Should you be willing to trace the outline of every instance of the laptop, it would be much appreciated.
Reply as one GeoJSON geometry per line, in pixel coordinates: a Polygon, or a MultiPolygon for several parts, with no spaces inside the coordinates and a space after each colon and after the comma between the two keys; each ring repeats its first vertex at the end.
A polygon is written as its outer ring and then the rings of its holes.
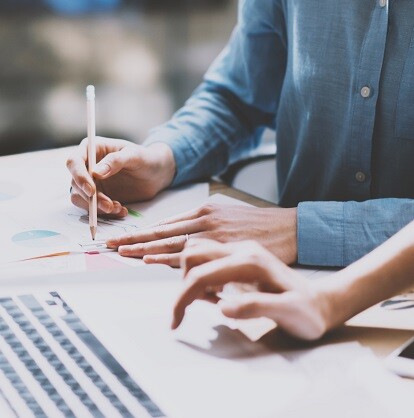
{"type": "Polygon", "coordinates": [[[20,417],[105,417],[166,417],[162,411],[83,322],[57,291],[52,291],[38,294],[24,294],[13,296],[0,297],[0,388],[1,416],[20,417]]]}
{"type": "Polygon", "coordinates": [[[181,327],[173,332],[170,327],[173,304],[183,285],[181,272],[164,266],[143,266],[112,271],[103,271],[34,277],[14,278],[8,282],[3,277],[0,292],[0,417],[154,417],[191,418],[272,416],[276,407],[288,403],[297,393],[296,378],[286,360],[260,345],[250,342],[245,336],[222,325],[222,317],[215,306],[203,302],[192,304],[181,327]],[[284,387],[284,397],[274,404],[275,390],[284,387]],[[278,369],[278,373],[270,372],[269,368],[278,369]]]}

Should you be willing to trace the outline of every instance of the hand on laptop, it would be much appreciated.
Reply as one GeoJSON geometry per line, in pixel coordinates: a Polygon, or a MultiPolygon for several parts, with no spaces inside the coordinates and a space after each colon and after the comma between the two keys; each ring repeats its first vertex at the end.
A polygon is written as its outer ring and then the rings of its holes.
{"type": "Polygon", "coordinates": [[[297,337],[309,340],[319,338],[327,329],[328,303],[323,292],[319,291],[317,287],[308,282],[304,277],[287,266],[269,252],[254,241],[248,241],[237,243],[222,244],[208,240],[195,240],[183,251],[181,259],[186,281],[185,288],[177,300],[174,310],[172,325],[173,329],[177,328],[183,320],[186,307],[197,299],[207,300],[219,304],[222,311],[227,317],[239,319],[256,318],[264,316],[273,319],[279,327],[297,337]],[[249,292],[234,296],[227,300],[220,299],[220,294],[227,283],[252,284],[257,287],[257,291],[249,292]]]}
{"type": "MultiPolygon", "coordinates": [[[[169,186],[173,179],[175,171],[175,161],[171,150],[166,144],[156,143],[146,147],[140,146],[124,140],[96,137],[97,164],[95,169],[94,178],[98,192],[98,213],[114,217],[123,217],[127,215],[127,209],[122,205],[125,203],[151,199],[160,191],[169,186]]],[[[72,185],[71,200],[77,206],[88,210],[88,197],[92,196],[95,190],[95,185],[87,169],[87,141],[83,140],[76,150],[67,161],[67,166],[72,175],[72,185]]]]}
{"type": "Polygon", "coordinates": [[[187,239],[203,238],[212,239],[222,242],[233,242],[245,240],[256,240],[284,262],[288,264],[294,263],[297,258],[296,208],[289,209],[275,208],[254,208],[245,206],[215,205],[208,204],[199,208],[168,219],[151,228],[146,229],[132,235],[114,238],[107,241],[107,247],[116,248],[121,255],[129,257],[142,257],[146,263],[160,263],[178,267],[180,263],[180,254],[183,249],[187,239]]]}

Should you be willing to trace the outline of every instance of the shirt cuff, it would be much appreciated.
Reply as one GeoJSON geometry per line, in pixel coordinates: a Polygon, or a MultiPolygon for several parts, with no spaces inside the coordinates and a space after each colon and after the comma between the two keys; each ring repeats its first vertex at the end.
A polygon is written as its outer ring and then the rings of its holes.
{"type": "Polygon", "coordinates": [[[344,252],[345,248],[344,241],[345,237],[344,228],[344,202],[303,202],[298,205],[297,220],[298,262],[303,265],[315,266],[344,267],[344,252]]]}

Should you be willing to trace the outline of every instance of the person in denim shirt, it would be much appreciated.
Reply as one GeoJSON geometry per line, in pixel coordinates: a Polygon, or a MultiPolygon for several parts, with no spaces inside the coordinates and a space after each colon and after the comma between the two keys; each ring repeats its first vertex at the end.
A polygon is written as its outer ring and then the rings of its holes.
{"type": "MultiPolygon", "coordinates": [[[[184,106],[164,125],[152,131],[142,147],[118,140],[101,139],[98,145],[98,165],[95,173],[101,212],[116,216],[126,215],[125,202],[150,198],[165,188],[203,179],[223,171],[228,165],[258,146],[263,129],[269,126],[277,131],[277,166],[281,208],[264,209],[240,207],[206,206],[131,237],[110,240],[107,244],[127,256],[143,257],[148,262],[162,262],[176,266],[187,236],[211,238],[225,242],[254,238],[286,263],[328,266],[345,266],[369,252],[414,219],[414,6],[411,0],[351,0],[344,2],[328,0],[243,0],[239,2],[238,23],[228,44],[206,74],[203,82],[184,106]]],[[[73,176],[72,201],[79,206],[87,208],[86,202],[95,187],[86,170],[85,142],[67,162],[73,176]]]]}

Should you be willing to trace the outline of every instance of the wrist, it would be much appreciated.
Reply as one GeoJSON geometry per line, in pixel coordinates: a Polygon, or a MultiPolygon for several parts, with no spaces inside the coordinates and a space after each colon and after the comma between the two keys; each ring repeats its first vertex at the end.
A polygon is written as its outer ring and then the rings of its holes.
{"type": "Polygon", "coordinates": [[[297,224],[297,208],[282,208],[284,209],[277,208],[275,214],[276,218],[281,220],[277,228],[277,230],[273,231],[276,239],[275,243],[275,249],[274,253],[283,261],[288,265],[295,264],[298,258],[297,224]]]}
{"type": "Polygon", "coordinates": [[[149,150],[152,157],[152,168],[155,174],[160,182],[160,190],[164,189],[171,185],[176,173],[176,164],[174,156],[172,150],[168,144],[161,142],[150,143],[146,148],[149,150]]]}
{"type": "Polygon", "coordinates": [[[290,264],[297,263],[298,257],[298,243],[297,234],[298,236],[297,229],[297,208],[291,208],[286,210],[290,211],[289,212],[291,231],[290,248],[291,260],[290,264]]]}
{"type": "Polygon", "coordinates": [[[350,275],[345,269],[321,279],[316,284],[316,290],[319,304],[321,308],[321,312],[326,325],[326,330],[330,330],[335,328],[342,324],[367,307],[369,307],[364,305],[364,290],[359,288],[359,275],[350,275]]]}
{"type": "Polygon", "coordinates": [[[315,291],[315,305],[319,309],[323,324],[324,324],[324,331],[326,332],[336,327],[342,323],[341,319],[338,314],[340,310],[338,308],[336,304],[338,303],[338,297],[337,291],[330,286],[318,286],[317,284],[315,291]]]}

